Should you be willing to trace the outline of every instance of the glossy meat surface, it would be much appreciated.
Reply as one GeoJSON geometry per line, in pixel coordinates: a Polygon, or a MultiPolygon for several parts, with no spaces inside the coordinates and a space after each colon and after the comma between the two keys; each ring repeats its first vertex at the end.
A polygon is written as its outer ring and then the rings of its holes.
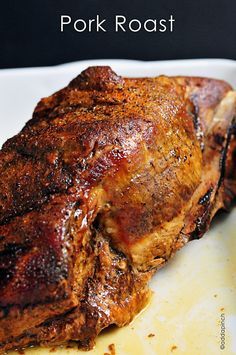
{"type": "Polygon", "coordinates": [[[83,347],[90,347],[98,333],[110,324],[125,325],[144,306],[148,296],[147,282],[153,273],[190,239],[200,237],[206,230],[216,211],[222,207],[227,207],[235,194],[235,163],[236,151],[235,134],[236,94],[226,83],[212,79],[162,76],[154,78],[131,79],[118,77],[109,67],[92,67],[84,71],[65,88],[39,102],[31,119],[19,134],[6,142],[0,153],[0,347],[4,349],[31,344],[58,344],[68,340],[77,340],[83,347]]]}

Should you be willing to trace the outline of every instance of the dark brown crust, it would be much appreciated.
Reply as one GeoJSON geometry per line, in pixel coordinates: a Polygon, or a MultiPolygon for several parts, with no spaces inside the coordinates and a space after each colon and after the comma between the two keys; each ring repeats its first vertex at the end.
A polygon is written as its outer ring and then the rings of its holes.
{"type": "Polygon", "coordinates": [[[20,133],[6,142],[0,152],[0,337],[2,350],[29,344],[57,344],[71,339],[79,341],[83,346],[91,346],[97,334],[105,327],[113,323],[119,326],[128,323],[146,302],[148,293],[146,285],[153,272],[160,267],[181,247],[190,239],[199,237],[204,233],[217,209],[228,205],[235,194],[235,132],[234,123],[236,99],[228,84],[213,79],[177,77],[170,78],[163,76],[157,78],[125,79],[118,76],[108,67],[92,67],[83,72],[66,87],[48,98],[42,99],[35,109],[33,116],[20,133]]]}
{"type": "Polygon", "coordinates": [[[149,298],[149,291],[147,287],[147,282],[153,272],[141,274],[137,277],[130,266],[129,266],[125,257],[110,248],[109,241],[105,239],[101,236],[99,231],[94,231],[94,249],[93,247],[94,267],[93,272],[88,279],[81,298],[80,306],[73,308],[68,312],[64,313],[57,317],[50,319],[39,326],[27,330],[24,334],[14,338],[8,339],[7,343],[2,345],[5,350],[15,347],[22,348],[28,345],[36,345],[39,343],[45,346],[62,344],[70,340],[77,340],[80,347],[87,350],[93,347],[95,338],[100,331],[113,323],[119,326],[122,326],[130,322],[136,313],[140,311],[147,303],[149,298]]]}

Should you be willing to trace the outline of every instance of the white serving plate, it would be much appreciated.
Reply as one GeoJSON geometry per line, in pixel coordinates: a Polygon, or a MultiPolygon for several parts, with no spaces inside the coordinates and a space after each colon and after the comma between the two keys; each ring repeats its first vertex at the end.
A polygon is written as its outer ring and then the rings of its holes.
{"type": "MultiPolygon", "coordinates": [[[[114,343],[117,355],[151,355],[186,354],[195,355],[222,354],[236,354],[236,207],[228,214],[223,214],[215,220],[209,232],[200,240],[193,241],[179,251],[167,266],[156,274],[150,285],[153,291],[153,295],[148,306],[130,325],[123,328],[105,332],[98,337],[96,347],[88,354],[101,355],[108,351],[108,345],[114,343]],[[220,350],[221,314],[225,316],[225,349],[220,350]],[[147,336],[154,333],[152,337],[147,336]]],[[[87,67],[93,65],[110,65],[118,74],[128,76],[156,76],[161,74],[176,75],[204,76],[222,79],[227,81],[236,88],[236,61],[215,59],[148,62],[121,60],[98,60],[77,62],[53,67],[0,70],[0,146],[5,140],[18,132],[27,120],[31,118],[33,109],[40,98],[49,95],[67,84],[74,77],[87,67]]],[[[35,348],[26,351],[26,355],[45,355],[50,353],[48,349],[35,348]]],[[[69,349],[61,348],[56,350],[58,354],[86,354],[75,349],[69,349]]]]}

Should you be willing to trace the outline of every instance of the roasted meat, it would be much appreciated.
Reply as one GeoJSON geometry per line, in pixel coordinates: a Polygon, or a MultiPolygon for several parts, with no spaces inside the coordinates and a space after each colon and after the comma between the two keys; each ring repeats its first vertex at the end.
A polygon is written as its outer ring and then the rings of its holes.
{"type": "Polygon", "coordinates": [[[236,94],[227,83],[212,79],[189,77],[123,78],[117,75],[108,67],[90,67],[73,80],[67,87],[40,101],[33,114],[20,133],[6,142],[0,153],[0,351],[36,344],[45,345],[61,344],[69,340],[76,340],[82,348],[93,347],[95,337],[104,328],[112,324],[124,326],[145,306],[149,295],[148,282],[155,271],[161,267],[189,240],[201,237],[218,209],[228,207],[236,192],[236,141],[235,136],[236,94]]]}

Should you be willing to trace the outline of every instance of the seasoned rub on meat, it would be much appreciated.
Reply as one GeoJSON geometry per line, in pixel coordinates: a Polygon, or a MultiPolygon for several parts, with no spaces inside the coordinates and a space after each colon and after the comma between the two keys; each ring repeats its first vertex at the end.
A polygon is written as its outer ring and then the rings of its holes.
{"type": "Polygon", "coordinates": [[[0,153],[0,351],[36,344],[45,345],[61,344],[68,340],[75,340],[84,348],[92,347],[96,336],[104,328],[112,324],[122,326],[128,323],[146,304],[148,297],[148,281],[155,271],[162,266],[189,240],[201,237],[218,209],[228,207],[236,192],[236,141],[235,136],[236,94],[226,82],[211,79],[188,77],[124,78],[117,75],[108,67],[90,67],[73,80],[67,87],[40,101],[35,110],[33,116],[20,133],[6,142],[0,153]]]}

